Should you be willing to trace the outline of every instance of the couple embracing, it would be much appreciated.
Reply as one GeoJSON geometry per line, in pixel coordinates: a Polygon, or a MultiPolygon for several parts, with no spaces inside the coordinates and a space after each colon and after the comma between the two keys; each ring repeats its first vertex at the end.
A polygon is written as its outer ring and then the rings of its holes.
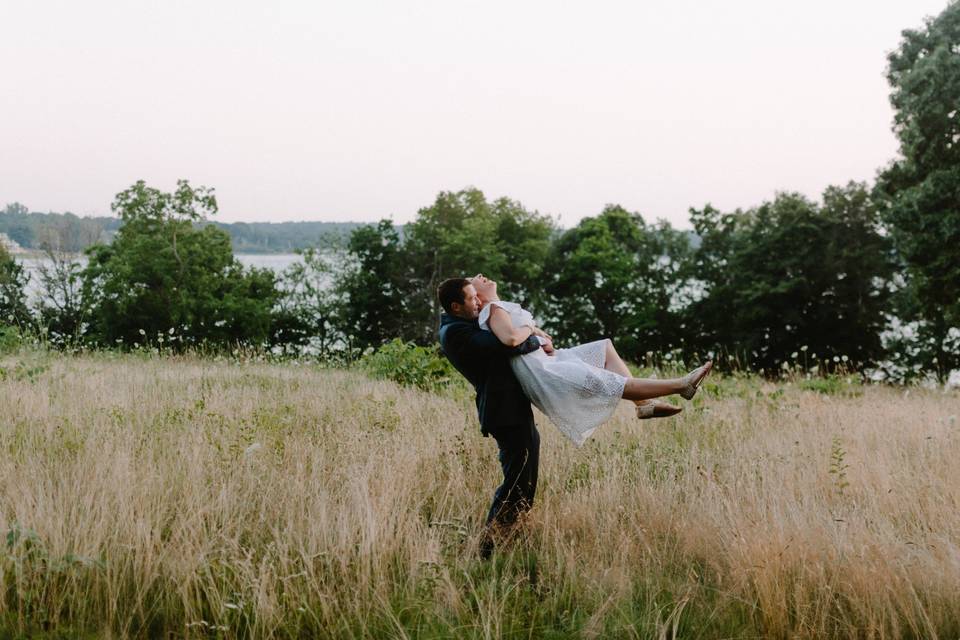
{"type": "Polygon", "coordinates": [[[474,387],[482,435],[492,435],[497,441],[504,480],[494,494],[480,551],[485,558],[492,552],[495,540],[510,531],[520,515],[532,506],[537,483],[540,439],[532,416],[531,401],[578,447],[613,413],[621,400],[634,401],[638,418],[666,417],[680,412],[682,408],[652,399],[677,393],[689,401],[712,367],[711,361],[681,378],[659,380],[634,378],[608,338],[565,349],[555,349],[551,337],[537,327],[531,314],[518,304],[498,299],[497,283],[479,274],[471,278],[450,278],[439,285],[437,293],[443,312],[438,335],[443,353],[474,387]]]}

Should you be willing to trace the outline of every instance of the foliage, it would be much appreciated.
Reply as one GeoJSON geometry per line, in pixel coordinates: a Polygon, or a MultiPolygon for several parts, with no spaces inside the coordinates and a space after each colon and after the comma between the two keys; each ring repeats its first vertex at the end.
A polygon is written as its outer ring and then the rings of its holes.
{"type": "Polygon", "coordinates": [[[82,344],[88,323],[89,311],[88,301],[83,294],[83,265],[75,255],[69,251],[73,231],[62,225],[45,229],[42,247],[45,261],[37,267],[40,295],[35,304],[35,321],[41,333],[51,345],[61,347],[82,344]]]}
{"type": "MultiPolygon", "coordinates": [[[[40,296],[33,320],[54,347],[83,342],[100,345],[223,346],[240,343],[283,353],[346,359],[394,340],[431,346],[436,325],[434,287],[441,277],[482,272],[499,281],[501,294],[532,309],[561,345],[612,337],[627,360],[674,367],[711,351],[735,357],[738,366],[780,376],[782,367],[812,361],[820,374],[832,372],[835,361],[853,369],[877,365],[887,352],[898,354],[904,362],[882,365],[891,380],[932,366],[923,359],[934,344],[951,348],[957,337],[934,340],[935,322],[915,322],[914,345],[905,347],[885,326],[894,312],[906,318],[920,306],[913,279],[892,279],[893,247],[878,229],[878,210],[864,184],[827,188],[820,204],[795,194],[783,194],[753,210],[723,213],[711,207],[691,211],[696,237],[614,205],[561,234],[551,220],[504,197],[491,203],[476,189],[441,193],[402,234],[389,220],[356,227],[345,246],[336,238],[302,253],[303,258],[279,276],[265,270],[247,270],[234,260],[227,235],[206,219],[217,210],[212,191],[181,182],[172,194],[139,183],[119,195],[113,206],[123,222],[112,244],[93,247],[85,269],[64,250],[72,234],[66,227],[43,230],[49,264],[39,269],[40,296]]],[[[951,362],[932,360],[946,374],[951,362]]]]}
{"type": "Polygon", "coordinates": [[[847,453],[843,445],[843,441],[839,437],[835,436],[832,440],[831,445],[831,453],[830,458],[829,473],[833,479],[834,486],[838,495],[843,496],[845,491],[850,486],[848,478],[848,473],[849,465],[846,461],[847,453]]]}
{"type": "Polygon", "coordinates": [[[491,204],[491,211],[494,221],[494,249],[502,261],[498,271],[493,271],[502,283],[498,287],[498,291],[504,298],[518,302],[523,305],[535,308],[536,298],[543,286],[544,264],[553,241],[560,231],[551,218],[525,209],[520,202],[500,197],[491,204]]]}
{"type": "Polygon", "coordinates": [[[25,247],[45,249],[50,260],[39,268],[39,300],[27,308],[25,269],[0,250],[0,322],[45,335],[56,347],[86,341],[104,346],[145,344],[270,346],[275,353],[311,353],[348,358],[394,340],[433,345],[439,312],[434,290],[443,278],[482,273],[498,281],[500,295],[529,307],[562,346],[611,336],[628,360],[669,365],[713,354],[729,364],[779,377],[804,359],[805,373],[872,369],[896,382],[936,375],[941,382],[960,367],[960,85],[960,2],[953,2],[919,29],[907,30],[886,60],[900,155],[881,172],[872,190],[859,183],[827,188],[820,204],[796,193],[783,193],[755,208],[725,213],[710,206],[690,210],[695,237],[614,205],[562,232],[554,220],[506,197],[490,201],[478,188],[441,192],[403,229],[384,219],[374,226],[349,223],[219,223],[208,219],[218,210],[211,190],[180,182],[172,194],[139,183],[118,195],[112,209],[120,218],[80,218],[72,214],[36,213],[15,202],[0,211],[0,231],[25,247]],[[248,251],[303,251],[303,260],[278,277],[267,270],[245,269],[234,259],[230,246],[248,251]],[[69,253],[112,238],[113,243],[92,245],[85,269],[69,253]]]}
{"type": "Polygon", "coordinates": [[[88,252],[89,262],[83,273],[84,293],[91,306],[92,336],[101,343],[130,345],[165,341],[176,348],[194,344],[228,345],[238,343],[264,344],[270,339],[272,327],[272,311],[279,297],[274,274],[267,269],[246,269],[234,259],[227,234],[213,226],[196,227],[196,223],[217,212],[216,200],[211,189],[191,187],[187,181],[179,181],[176,191],[168,193],[149,187],[141,181],[117,195],[112,207],[124,222],[111,245],[96,245],[88,252]]]}
{"type": "Polygon", "coordinates": [[[910,312],[918,307],[914,292],[904,289],[897,292],[894,297],[897,303],[895,314],[881,336],[888,359],[878,368],[878,372],[885,381],[898,383],[946,380],[952,370],[958,368],[954,354],[960,353],[960,327],[950,327],[943,335],[941,323],[936,321],[916,320],[904,322],[900,318],[923,318],[920,314],[910,312]]]}
{"type": "Polygon", "coordinates": [[[5,324],[21,326],[28,324],[30,320],[30,315],[27,307],[25,289],[28,278],[22,266],[10,255],[5,246],[0,243],[0,325],[5,324]]]}
{"type": "Polygon", "coordinates": [[[7,353],[14,350],[20,346],[21,342],[21,335],[17,327],[13,326],[0,324],[0,354],[7,353]]]}
{"type": "Polygon", "coordinates": [[[362,350],[380,345],[394,338],[409,340],[423,337],[426,329],[410,319],[423,317],[422,310],[415,305],[415,301],[423,302],[414,295],[414,287],[412,263],[405,251],[398,232],[389,220],[382,220],[376,225],[365,225],[355,230],[350,237],[347,250],[348,259],[336,277],[335,292],[339,302],[336,319],[340,331],[352,348],[362,350]]]}
{"type": "Polygon", "coordinates": [[[931,346],[924,351],[925,366],[945,372],[960,366],[960,352],[947,344],[951,328],[960,327],[960,217],[960,4],[952,3],[937,17],[928,21],[923,29],[904,31],[901,45],[888,56],[887,78],[891,87],[891,103],[895,111],[895,132],[900,142],[900,156],[878,176],[877,191],[884,201],[883,216],[904,266],[909,281],[907,291],[916,296],[916,309],[926,331],[924,342],[931,346]]]}
{"type": "Polygon", "coordinates": [[[798,194],[785,193],[751,211],[723,214],[709,206],[701,210],[691,210],[691,220],[703,240],[696,254],[696,264],[706,295],[689,307],[688,322],[704,350],[730,350],[752,368],[775,371],[795,353],[808,351],[811,359],[829,360],[845,356],[858,366],[874,362],[883,355],[879,334],[885,322],[888,299],[886,284],[893,274],[888,245],[878,229],[877,213],[864,184],[851,183],[845,187],[828,187],[821,206],[798,194]]]}
{"type": "MultiPolygon", "coordinates": [[[[388,220],[353,227],[348,240],[331,236],[279,276],[267,270],[245,269],[233,258],[229,236],[208,218],[218,210],[212,191],[181,181],[172,194],[139,183],[118,195],[113,207],[120,224],[112,244],[91,247],[85,269],[68,251],[93,231],[69,216],[47,217],[30,238],[49,258],[38,270],[39,297],[31,314],[23,294],[27,275],[9,256],[0,261],[0,310],[8,322],[37,328],[54,347],[80,343],[107,345],[223,346],[240,343],[281,353],[347,358],[397,339],[422,346],[434,343],[438,312],[434,289],[442,278],[481,272],[499,281],[501,295],[529,307],[562,346],[612,336],[627,360],[670,366],[712,354],[737,367],[779,375],[802,359],[828,375],[839,362],[855,371],[875,367],[891,380],[906,380],[932,370],[942,379],[960,365],[960,333],[952,311],[956,253],[936,243],[953,241],[953,207],[960,196],[951,168],[920,173],[953,153],[951,144],[921,145],[916,120],[905,116],[898,123],[906,156],[883,173],[873,198],[863,183],[827,188],[821,204],[787,192],[751,210],[723,213],[708,205],[690,213],[696,235],[676,230],[664,221],[649,225],[640,214],[612,205],[561,234],[553,220],[505,197],[491,202],[476,188],[441,193],[403,230],[388,220]],[[880,229],[881,218],[893,229],[888,236],[880,229]]],[[[926,69],[927,58],[906,45],[925,35],[907,31],[901,51],[891,55],[891,81],[900,83],[893,101],[905,109],[935,109],[912,94],[914,67],[926,69]]],[[[3,212],[6,228],[37,216],[16,203],[3,212]]],[[[939,38],[947,31],[927,25],[939,38]]]]}
{"type": "Polygon", "coordinates": [[[541,285],[542,268],[556,227],[553,220],[536,212],[528,211],[518,202],[503,197],[490,204],[480,190],[472,188],[456,192],[441,192],[431,206],[420,210],[415,221],[406,227],[404,245],[413,290],[409,299],[410,311],[406,316],[414,332],[416,341],[424,343],[433,341],[440,309],[436,300],[436,288],[445,278],[481,274],[503,283],[499,291],[501,297],[527,304],[541,285]]]}
{"type": "Polygon", "coordinates": [[[863,386],[859,378],[855,376],[848,376],[835,374],[816,377],[812,377],[808,379],[803,379],[798,382],[798,387],[803,390],[813,391],[823,395],[832,396],[854,397],[863,394],[863,386]]]}
{"type": "Polygon", "coordinates": [[[366,353],[361,360],[360,367],[374,377],[389,379],[399,384],[434,392],[456,387],[463,387],[463,380],[446,358],[439,351],[437,346],[424,347],[397,339],[383,344],[378,350],[366,353]]]}
{"type": "Polygon", "coordinates": [[[289,266],[278,280],[282,294],[273,313],[273,333],[272,342],[285,350],[301,352],[305,350],[325,358],[330,354],[341,341],[341,335],[335,323],[334,315],[337,308],[337,293],[332,285],[342,256],[332,248],[322,252],[314,247],[300,252],[302,260],[289,266]]]}
{"type": "Polygon", "coordinates": [[[615,338],[618,349],[627,357],[635,359],[646,351],[666,351],[681,343],[683,333],[673,301],[683,286],[691,247],[686,234],[674,230],[665,222],[648,226],[640,214],[628,212],[620,206],[610,205],[598,216],[584,219],[574,228],[564,233],[551,248],[544,268],[542,308],[548,329],[553,331],[560,344],[572,344],[607,337],[615,338]]]}

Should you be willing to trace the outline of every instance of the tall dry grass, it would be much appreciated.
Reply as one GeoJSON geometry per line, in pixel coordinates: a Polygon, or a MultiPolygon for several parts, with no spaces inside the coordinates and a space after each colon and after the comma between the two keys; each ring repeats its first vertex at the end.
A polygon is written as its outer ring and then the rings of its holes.
{"type": "Polygon", "coordinates": [[[100,636],[275,637],[752,637],[951,638],[960,635],[960,399],[956,393],[854,387],[829,395],[750,380],[716,379],[677,419],[637,422],[627,406],[582,450],[571,446],[542,418],[541,488],[521,538],[489,563],[475,559],[475,537],[499,474],[494,440],[480,438],[470,400],[430,395],[347,372],[306,367],[138,357],[59,357],[23,352],[0,359],[0,546],[0,631],[100,636]]]}

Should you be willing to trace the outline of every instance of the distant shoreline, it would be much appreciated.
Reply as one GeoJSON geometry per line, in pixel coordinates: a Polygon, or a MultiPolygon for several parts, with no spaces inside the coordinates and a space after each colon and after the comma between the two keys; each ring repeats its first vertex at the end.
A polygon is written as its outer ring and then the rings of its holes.
{"type": "MultiPolygon", "coordinates": [[[[31,250],[10,252],[10,256],[15,260],[22,260],[26,259],[31,260],[42,259],[46,257],[46,254],[42,251],[29,249],[31,250]]],[[[70,256],[80,255],[82,254],[69,253],[70,256]]]]}
{"type": "MultiPolygon", "coordinates": [[[[122,219],[114,217],[78,217],[72,214],[29,212],[25,206],[13,204],[0,211],[0,242],[13,247],[17,254],[30,258],[42,256],[43,252],[37,248],[43,243],[44,233],[51,228],[60,230],[60,245],[72,251],[78,251],[96,241],[109,242],[122,226],[122,219]]],[[[228,233],[235,254],[264,255],[281,255],[302,249],[335,245],[345,246],[351,234],[366,222],[322,222],[318,221],[229,223],[213,220],[204,220],[197,223],[198,226],[212,225],[228,233]]]]}
{"type": "MultiPolygon", "coordinates": [[[[298,255],[297,250],[275,251],[257,251],[243,250],[241,251],[233,250],[233,256],[293,256],[298,255]]],[[[41,250],[30,249],[25,251],[11,252],[10,256],[16,260],[41,260],[47,258],[47,254],[41,250]]],[[[61,255],[73,258],[85,256],[83,252],[57,252],[61,255]]]]}

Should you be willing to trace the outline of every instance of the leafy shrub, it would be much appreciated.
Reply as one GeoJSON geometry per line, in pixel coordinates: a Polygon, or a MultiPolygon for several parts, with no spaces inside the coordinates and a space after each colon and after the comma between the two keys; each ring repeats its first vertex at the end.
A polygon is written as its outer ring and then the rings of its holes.
{"type": "Polygon", "coordinates": [[[399,384],[433,392],[451,388],[461,388],[465,385],[463,378],[440,352],[438,347],[424,347],[397,339],[384,344],[378,349],[363,356],[360,365],[366,372],[376,378],[389,379],[399,384]]]}
{"type": "Polygon", "coordinates": [[[17,327],[0,325],[0,354],[9,352],[18,348],[21,342],[21,337],[17,327]]]}
{"type": "Polygon", "coordinates": [[[26,273],[24,267],[10,255],[4,244],[0,242],[0,319],[5,323],[20,325],[29,323],[30,315],[26,301],[26,287],[29,277],[26,273]]]}
{"type": "MultiPolygon", "coordinates": [[[[14,522],[2,537],[5,543],[0,559],[0,568],[9,582],[4,590],[2,602],[8,612],[16,612],[30,624],[45,627],[59,620],[51,620],[46,600],[51,592],[58,593],[69,587],[82,589],[90,583],[94,575],[106,568],[103,558],[88,557],[71,553],[58,557],[49,554],[47,547],[36,531],[14,522]]],[[[53,637],[69,637],[57,634],[53,637]]]]}
{"type": "Polygon", "coordinates": [[[816,377],[799,381],[798,385],[800,389],[817,392],[826,395],[831,395],[852,397],[861,395],[863,391],[861,382],[855,376],[840,376],[833,375],[829,376],[816,377]]]}

